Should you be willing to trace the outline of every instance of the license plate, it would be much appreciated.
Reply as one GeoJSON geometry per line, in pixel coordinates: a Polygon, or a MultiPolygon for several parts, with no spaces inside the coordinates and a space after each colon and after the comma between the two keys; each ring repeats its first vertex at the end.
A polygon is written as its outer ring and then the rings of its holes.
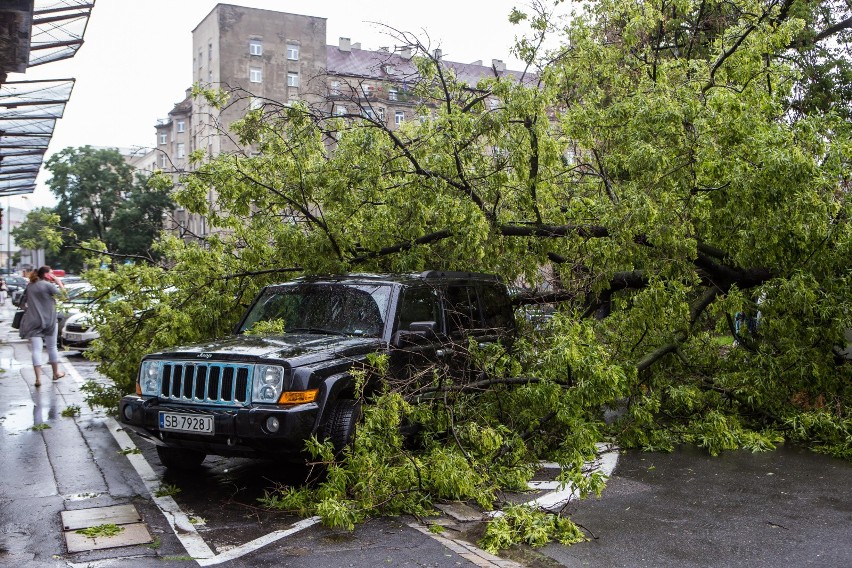
{"type": "Polygon", "coordinates": [[[165,412],[159,412],[159,426],[160,430],[192,433],[212,435],[214,432],[214,421],[213,416],[188,414],[165,412]]]}
{"type": "Polygon", "coordinates": [[[73,333],[67,333],[65,338],[69,341],[80,341],[82,338],[81,334],[73,333]]]}

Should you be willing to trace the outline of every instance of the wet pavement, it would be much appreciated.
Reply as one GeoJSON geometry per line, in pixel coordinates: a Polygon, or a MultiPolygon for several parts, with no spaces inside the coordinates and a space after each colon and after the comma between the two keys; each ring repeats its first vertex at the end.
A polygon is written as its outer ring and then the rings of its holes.
{"type": "Polygon", "coordinates": [[[592,540],[571,547],[547,546],[543,551],[562,566],[629,567],[789,567],[812,566],[836,568],[852,567],[852,464],[795,447],[783,446],[769,453],[728,452],[714,458],[695,448],[683,448],[672,454],[630,452],[623,456],[601,499],[571,503],[565,511],[595,536],[592,540]]]}
{"type": "Polygon", "coordinates": [[[607,567],[799,566],[852,567],[852,464],[790,447],[764,454],[731,451],[716,459],[689,447],[672,454],[623,453],[602,499],[570,503],[565,510],[593,536],[592,540],[570,547],[551,545],[534,551],[519,549],[509,554],[517,564],[480,554],[474,547],[423,532],[412,518],[373,519],[351,532],[327,529],[314,521],[258,508],[257,498],[278,485],[302,483],[307,470],[270,462],[209,457],[197,473],[174,474],[161,467],[152,445],[124,431],[108,417],[87,407],[80,388],[86,379],[97,378],[94,364],[70,353],[63,356],[67,377],[53,383],[48,375],[41,388],[35,389],[28,345],[8,326],[12,312],[9,304],[0,308],[0,566],[142,567],[164,562],[174,567],[215,565],[246,567],[279,565],[293,568],[403,566],[419,567],[522,566],[541,568],[586,566],[607,567]],[[60,514],[64,511],[93,514],[129,504],[141,518],[151,542],[83,552],[68,552],[60,514]],[[155,496],[157,487],[173,489],[172,496],[155,496]]]}

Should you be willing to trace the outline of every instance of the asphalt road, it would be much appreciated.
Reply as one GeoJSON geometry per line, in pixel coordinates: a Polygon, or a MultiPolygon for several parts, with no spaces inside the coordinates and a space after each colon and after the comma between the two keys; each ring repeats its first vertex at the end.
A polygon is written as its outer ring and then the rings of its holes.
{"type": "Polygon", "coordinates": [[[783,446],[769,453],[729,452],[714,458],[694,448],[684,448],[672,454],[630,452],[622,456],[602,499],[569,504],[566,513],[595,535],[591,541],[570,547],[549,546],[543,551],[563,566],[628,567],[791,567],[808,566],[852,568],[852,464],[797,448],[783,446]]]}

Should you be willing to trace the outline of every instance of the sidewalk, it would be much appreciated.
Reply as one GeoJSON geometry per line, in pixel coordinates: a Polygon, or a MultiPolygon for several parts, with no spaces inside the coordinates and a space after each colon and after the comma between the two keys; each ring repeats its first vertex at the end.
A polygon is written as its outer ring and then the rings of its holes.
{"type": "MultiPolygon", "coordinates": [[[[8,300],[0,309],[0,457],[0,566],[84,566],[97,559],[124,557],[123,566],[130,565],[127,556],[139,559],[136,564],[142,566],[156,560],[165,550],[139,546],[68,554],[60,513],[65,511],[133,504],[146,521],[157,522],[161,516],[155,513],[141,481],[120,453],[120,448],[107,430],[107,418],[101,410],[92,411],[87,406],[80,388],[85,380],[63,357],[61,366],[67,376],[52,382],[49,364],[44,366],[41,387],[35,388],[28,341],[21,340],[10,325],[14,308],[8,300]],[[78,416],[62,416],[63,411],[77,408],[78,416]]],[[[168,541],[167,527],[150,526],[150,531],[158,540],[168,541]]],[[[167,547],[180,554],[179,544],[167,547]]]]}

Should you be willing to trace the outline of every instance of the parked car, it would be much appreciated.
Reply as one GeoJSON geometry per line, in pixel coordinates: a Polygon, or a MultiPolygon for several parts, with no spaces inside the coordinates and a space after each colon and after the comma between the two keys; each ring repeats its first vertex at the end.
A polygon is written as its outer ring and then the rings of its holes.
{"type": "Polygon", "coordinates": [[[81,351],[89,349],[93,341],[99,337],[99,333],[92,319],[92,315],[88,312],[84,311],[71,314],[66,317],[62,326],[60,334],[61,340],[61,345],[74,350],[81,351]]]}
{"type": "MultiPolygon", "coordinates": [[[[491,275],[431,271],[413,275],[346,275],[337,277],[304,279],[265,287],[245,314],[230,337],[201,344],[177,347],[143,357],[137,379],[137,394],[124,397],[120,403],[120,421],[156,444],[160,460],[167,468],[186,469],[198,466],[207,455],[297,458],[311,435],[331,440],[337,452],[349,443],[360,415],[352,369],[363,365],[370,353],[388,354],[393,379],[406,379],[430,365],[440,363],[461,375],[466,369],[465,353],[472,337],[481,345],[498,341],[510,346],[515,334],[515,320],[506,287],[491,275]],[[283,334],[252,334],[254,327],[273,328],[276,321],[285,326],[283,334]]],[[[380,387],[376,377],[367,382],[368,390],[380,387]]]]}
{"type": "Polygon", "coordinates": [[[12,298],[13,303],[15,306],[15,293],[19,291],[22,293],[23,290],[29,282],[28,279],[18,275],[8,275],[4,277],[6,283],[8,296],[12,298]]]}

